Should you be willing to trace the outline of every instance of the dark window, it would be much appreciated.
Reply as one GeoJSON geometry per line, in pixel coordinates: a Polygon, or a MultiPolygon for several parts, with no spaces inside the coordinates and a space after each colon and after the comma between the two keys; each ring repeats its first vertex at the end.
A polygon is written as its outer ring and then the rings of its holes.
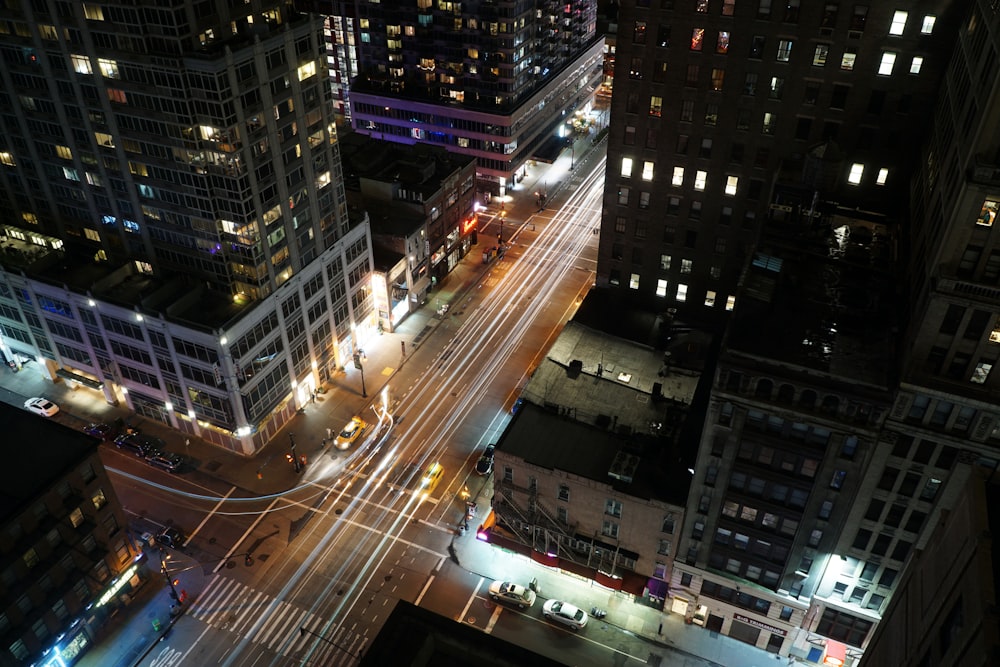
{"type": "Polygon", "coordinates": [[[957,456],[958,452],[956,448],[949,446],[944,446],[935,463],[935,467],[947,470],[950,470],[957,456]]]}
{"type": "Polygon", "coordinates": [[[860,529],[856,535],[855,539],[852,546],[857,549],[862,550],[866,550],[872,535],[872,531],[865,529],[860,529]]]}
{"type": "Polygon", "coordinates": [[[903,516],[906,512],[907,506],[902,504],[893,504],[886,515],[885,521],[885,525],[896,529],[900,524],[903,516]]]}
{"type": "Polygon", "coordinates": [[[889,535],[881,534],[877,536],[877,537],[871,549],[871,553],[880,556],[884,556],[887,551],[892,538],[889,535]]]}
{"type": "Polygon", "coordinates": [[[986,311],[975,310],[970,318],[964,333],[964,338],[971,340],[979,340],[982,336],[993,314],[986,311]]]}
{"type": "Polygon", "coordinates": [[[891,491],[897,479],[900,472],[898,469],[890,467],[886,467],[876,488],[887,491],[891,491]]]}
{"type": "Polygon", "coordinates": [[[756,35],[752,38],[752,42],[749,57],[752,59],[762,59],[766,41],[764,36],[756,35]]]}
{"type": "Polygon", "coordinates": [[[692,230],[685,231],[685,247],[690,248],[696,248],[697,244],[697,232],[692,230]]]}
{"type": "Polygon", "coordinates": [[[804,141],[809,139],[811,128],[812,119],[799,117],[797,120],[795,134],[795,139],[804,141]]]}
{"type": "Polygon", "coordinates": [[[849,86],[837,84],[833,86],[833,91],[830,102],[830,107],[834,109],[843,109],[846,107],[846,103],[849,90],[849,86]]]}
{"type": "Polygon", "coordinates": [[[911,497],[915,491],[920,480],[920,474],[911,471],[906,473],[900,486],[897,492],[900,495],[911,497]]]}
{"type": "Polygon", "coordinates": [[[803,100],[804,104],[809,105],[816,105],[817,103],[820,91],[820,83],[807,81],[805,85],[805,88],[803,100]]]}
{"type": "Polygon", "coordinates": [[[912,545],[911,543],[901,540],[899,540],[894,547],[891,556],[894,559],[900,561],[905,561],[906,558],[912,545]]]}
{"type": "Polygon", "coordinates": [[[913,460],[915,463],[924,464],[928,464],[937,444],[932,441],[921,440],[914,455],[913,460]]]}
{"type": "Polygon", "coordinates": [[[964,316],[965,308],[961,306],[952,304],[948,308],[939,330],[940,333],[953,334],[957,332],[960,323],[964,316]]]}
{"type": "Polygon", "coordinates": [[[927,515],[922,512],[913,510],[907,520],[904,530],[914,533],[919,533],[925,520],[927,515]]]}
{"type": "Polygon", "coordinates": [[[886,95],[885,91],[877,90],[871,92],[871,94],[869,98],[867,110],[869,114],[877,115],[881,114],[884,104],[886,95]]]}
{"type": "Polygon", "coordinates": [[[865,519],[877,522],[880,518],[885,505],[884,501],[877,499],[872,499],[864,516],[865,519]]]}

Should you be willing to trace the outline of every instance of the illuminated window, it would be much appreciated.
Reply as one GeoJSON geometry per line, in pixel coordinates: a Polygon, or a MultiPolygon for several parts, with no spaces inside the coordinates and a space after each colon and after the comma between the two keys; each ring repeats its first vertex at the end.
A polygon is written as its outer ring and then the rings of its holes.
{"type": "Polygon", "coordinates": [[[656,296],[661,297],[666,297],[668,286],[668,281],[665,279],[658,279],[656,289],[656,296]]]}
{"type": "Polygon", "coordinates": [[[727,180],[725,188],[725,194],[730,195],[735,195],[737,191],[738,181],[739,180],[737,176],[727,176],[727,180]]]}
{"type": "Polygon", "coordinates": [[[12,153],[4,151],[0,151],[0,164],[7,166],[16,166],[16,162],[12,153]]]}
{"type": "Polygon", "coordinates": [[[673,169],[673,174],[671,184],[674,186],[683,186],[684,171],[684,167],[676,166],[673,169]]]}
{"type": "Polygon", "coordinates": [[[895,11],[889,30],[889,34],[897,36],[902,35],[905,29],[908,13],[905,11],[895,11]]]}
{"type": "Polygon", "coordinates": [[[686,301],[688,286],[685,284],[678,284],[677,288],[676,297],[677,302],[684,302],[686,301]]]}
{"type": "Polygon", "coordinates": [[[989,342],[994,343],[1000,343],[1000,321],[998,321],[997,325],[991,332],[989,336],[989,342]]]}
{"type": "Polygon", "coordinates": [[[125,92],[120,89],[116,89],[110,88],[106,90],[110,101],[122,104],[127,104],[127,98],[125,92]]]}
{"type": "Polygon", "coordinates": [[[316,63],[314,62],[309,62],[302,65],[297,69],[298,79],[301,81],[306,79],[316,74],[316,63]]]}
{"type": "Polygon", "coordinates": [[[693,28],[690,47],[694,51],[700,51],[702,50],[705,28],[693,28]]]}
{"type": "Polygon", "coordinates": [[[727,54],[728,52],[730,37],[730,31],[718,31],[716,52],[720,54],[727,54]]]}
{"type": "Polygon", "coordinates": [[[769,135],[774,133],[776,125],[776,114],[769,112],[764,113],[762,128],[762,134],[769,135]]]}
{"type": "Polygon", "coordinates": [[[790,59],[790,54],[792,49],[793,43],[791,40],[779,40],[776,58],[779,62],[788,62],[790,59]]]}
{"type": "Polygon", "coordinates": [[[883,167],[879,169],[876,179],[876,185],[885,185],[888,175],[888,169],[883,167]]]}
{"type": "Polygon", "coordinates": [[[721,91],[724,83],[725,70],[720,68],[712,68],[711,79],[712,90],[717,91],[721,91]]]}
{"type": "Polygon", "coordinates": [[[661,116],[662,112],[662,97],[656,96],[650,96],[649,115],[657,117],[661,116]]]}
{"type": "Polygon", "coordinates": [[[660,263],[660,268],[663,270],[669,270],[671,266],[671,259],[672,261],[671,255],[661,254],[660,263]]]}
{"type": "Polygon", "coordinates": [[[102,58],[98,60],[99,67],[102,75],[108,78],[120,78],[120,76],[116,61],[102,58]]]}
{"type": "Polygon", "coordinates": [[[887,76],[891,75],[894,65],[896,57],[896,53],[887,52],[883,52],[878,70],[878,74],[887,76]]]}
{"type": "Polygon", "coordinates": [[[636,273],[632,273],[630,276],[629,287],[634,290],[636,290],[639,288],[640,276],[636,273]]]}
{"type": "Polygon", "coordinates": [[[976,222],[980,225],[987,226],[991,226],[994,224],[997,214],[999,208],[1000,210],[1000,202],[993,200],[986,199],[983,204],[980,215],[976,222]]]}
{"type": "Polygon", "coordinates": [[[914,75],[919,74],[922,67],[923,57],[918,56],[914,56],[909,69],[909,73],[914,75]]]}
{"type": "Polygon", "coordinates": [[[845,49],[842,58],[840,67],[844,70],[851,71],[854,69],[857,55],[855,50],[851,49],[845,49]]]}
{"type": "Polygon", "coordinates": [[[825,66],[829,52],[829,45],[818,44],[815,48],[812,62],[813,66],[821,67],[825,66]]]}
{"type": "Polygon", "coordinates": [[[102,8],[100,6],[89,3],[84,3],[83,7],[84,13],[86,19],[103,21],[104,19],[102,8]]]}
{"type": "Polygon", "coordinates": [[[694,186],[696,190],[704,190],[706,185],[707,175],[707,171],[697,170],[696,174],[694,186]]]}
{"type": "Polygon", "coordinates": [[[77,55],[71,55],[71,61],[74,71],[81,74],[91,74],[92,72],[91,62],[87,56],[77,55]]]}
{"type": "Polygon", "coordinates": [[[927,35],[932,34],[936,20],[936,17],[932,15],[927,15],[923,17],[921,28],[921,34],[927,35]]]}
{"type": "Polygon", "coordinates": [[[642,175],[642,179],[646,181],[650,181],[653,179],[654,167],[654,162],[650,161],[644,161],[643,166],[642,175]]]}
{"type": "Polygon", "coordinates": [[[66,146],[60,145],[56,145],[56,152],[59,157],[65,159],[72,159],[73,156],[70,148],[66,146]]]}
{"type": "Polygon", "coordinates": [[[727,296],[726,307],[726,311],[732,311],[734,307],[735,303],[735,296],[727,296]]]}
{"type": "Polygon", "coordinates": [[[713,307],[715,303],[716,292],[711,290],[707,290],[704,305],[709,307],[713,307]]]}
{"type": "Polygon", "coordinates": [[[693,269],[693,261],[689,259],[682,259],[681,262],[680,273],[683,275],[690,274],[693,269]]]}
{"type": "Polygon", "coordinates": [[[861,181],[864,169],[864,165],[857,163],[852,164],[848,178],[848,182],[854,185],[858,185],[861,181]]]}
{"type": "Polygon", "coordinates": [[[69,180],[78,181],[80,180],[78,173],[76,169],[67,167],[63,167],[64,177],[69,180]]]}
{"type": "Polygon", "coordinates": [[[985,362],[979,362],[974,370],[970,381],[974,383],[980,384],[984,384],[992,368],[992,364],[985,362]]]}
{"type": "Polygon", "coordinates": [[[626,157],[622,159],[621,176],[626,178],[630,178],[632,174],[633,161],[632,158],[626,157]]]}

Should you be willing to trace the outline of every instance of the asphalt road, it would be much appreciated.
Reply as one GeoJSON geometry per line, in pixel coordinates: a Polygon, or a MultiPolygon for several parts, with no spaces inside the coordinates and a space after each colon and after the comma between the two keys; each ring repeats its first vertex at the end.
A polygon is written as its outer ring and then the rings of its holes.
{"type": "Polygon", "coordinates": [[[115,486],[127,510],[155,527],[169,523],[184,527],[189,538],[180,552],[170,554],[170,566],[196,569],[203,577],[203,593],[142,665],[348,665],[374,636],[398,599],[413,601],[570,664],[621,664],[645,658],[640,640],[596,622],[577,636],[540,618],[541,600],[527,614],[496,607],[484,593],[488,584],[449,562],[448,547],[464,514],[463,488],[476,492],[483,481],[472,470],[482,449],[502,432],[520,386],[593,283],[597,237],[590,230],[599,224],[604,160],[597,160],[593,173],[576,173],[582,187],[551,200],[547,209],[523,221],[506,221],[512,245],[482,281],[454,303],[433,337],[413,354],[384,397],[373,397],[373,407],[362,417],[373,426],[348,452],[330,450],[309,465],[298,488],[271,498],[244,498],[239,490],[205,476],[138,473],[134,467],[145,465],[107,452],[109,466],[120,471],[115,486]],[[426,494],[412,474],[436,462],[445,469],[439,481],[426,494]],[[253,565],[245,566],[245,553],[253,555],[253,565]],[[402,415],[402,421],[394,424],[390,415],[402,415]]]}

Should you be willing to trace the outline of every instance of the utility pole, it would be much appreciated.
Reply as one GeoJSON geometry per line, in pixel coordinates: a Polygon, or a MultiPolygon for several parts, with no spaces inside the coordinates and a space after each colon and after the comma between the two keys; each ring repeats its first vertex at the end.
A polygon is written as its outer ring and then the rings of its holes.
{"type": "Polygon", "coordinates": [[[290,432],[289,434],[290,446],[290,451],[289,458],[291,462],[296,473],[301,472],[301,465],[298,458],[296,454],[296,445],[294,439],[294,434],[290,432]]]}

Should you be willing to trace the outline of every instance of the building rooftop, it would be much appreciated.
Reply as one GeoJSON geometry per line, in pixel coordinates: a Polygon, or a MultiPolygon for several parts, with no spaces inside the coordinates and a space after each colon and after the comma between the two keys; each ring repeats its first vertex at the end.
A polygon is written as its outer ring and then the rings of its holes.
{"type": "Polygon", "coordinates": [[[476,627],[455,621],[404,601],[399,600],[366,651],[360,663],[363,667],[389,665],[407,665],[411,667],[446,665],[453,667],[557,667],[562,664],[517,645],[505,641],[476,627]]]}
{"type": "Polygon", "coordinates": [[[473,156],[449,152],[442,147],[419,144],[403,144],[376,139],[356,132],[346,132],[339,139],[340,151],[344,169],[345,186],[350,190],[363,190],[362,179],[391,184],[397,183],[408,191],[421,194],[425,200],[442,189],[444,182],[467,168],[473,168],[477,159],[473,156]]]}
{"type": "Polygon", "coordinates": [[[841,208],[833,204],[811,202],[811,194],[796,201],[795,193],[779,193],[761,240],[754,253],[737,301],[728,335],[727,349],[783,362],[876,387],[887,387],[894,358],[893,334],[896,320],[892,287],[893,245],[891,224],[879,215],[841,208]]]}
{"type": "Polygon", "coordinates": [[[679,504],[685,503],[690,476],[687,470],[695,460],[698,442],[684,427],[702,375],[665,365],[663,353],[570,321],[521,392],[522,405],[498,445],[500,450],[544,468],[561,470],[586,478],[609,483],[635,497],[656,498],[679,504]]]}
{"type": "Polygon", "coordinates": [[[0,467],[0,521],[5,521],[22,511],[24,507],[87,457],[95,453],[100,443],[97,439],[46,418],[32,414],[21,408],[0,402],[0,429],[4,434],[5,450],[4,465],[0,467]],[[36,443],[44,443],[44,447],[35,446],[36,443]]]}

